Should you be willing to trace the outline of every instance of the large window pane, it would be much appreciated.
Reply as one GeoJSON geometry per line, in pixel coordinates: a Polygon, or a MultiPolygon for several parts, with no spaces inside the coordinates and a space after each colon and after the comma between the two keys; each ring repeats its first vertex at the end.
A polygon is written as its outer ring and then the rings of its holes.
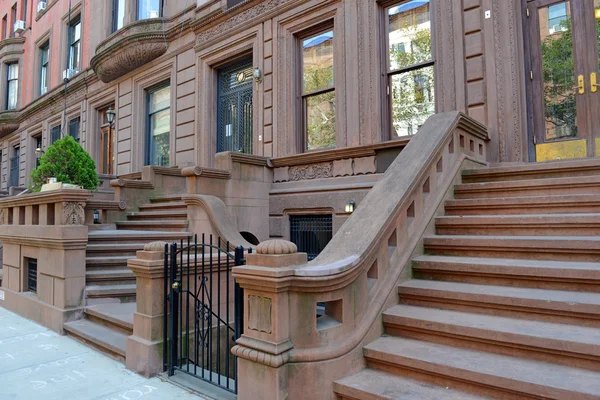
{"type": "Polygon", "coordinates": [[[431,66],[412,71],[393,75],[391,76],[392,115],[392,122],[394,134],[397,136],[413,135],[431,114],[435,113],[433,66],[431,66]]]}
{"type": "Polygon", "coordinates": [[[40,48],[40,91],[40,95],[46,94],[48,87],[48,76],[49,54],[49,44],[47,43],[40,48]]]}
{"type": "Polygon", "coordinates": [[[11,110],[16,109],[17,105],[18,91],[18,64],[8,64],[7,83],[7,109],[11,110]]]}
{"type": "Polygon", "coordinates": [[[335,116],[335,92],[331,91],[323,94],[311,96],[306,98],[306,118],[307,140],[307,149],[311,150],[335,147],[336,143],[335,116]]]}
{"type": "Polygon", "coordinates": [[[123,27],[124,23],[125,0],[113,0],[113,32],[123,27]]]}
{"type": "Polygon", "coordinates": [[[548,21],[559,18],[561,12],[567,14],[554,26],[546,27],[540,23],[544,109],[545,127],[545,135],[546,139],[577,136],[576,122],[577,118],[576,105],[576,83],[573,50],[573,39],[570,15],[570,2],[566,1],[549,7],[539,8],[540,21],[548,21]]]}
{"type": "Polygon", "coordinates": [[[302,41],[303,49],[303,93],[309,93],[328,88],[333,87],[334,83],[333,58],[333,31],[329,31],[302,41]]]}
{"type": "Polygon", "coordinates": [[[413,65],[429,61],[432,59],[431,43],[431,32],[430,9],[429,0],[412,0],[389,8],[387,12],[388,16],[388,30],[389,64],[390,70],[397,70],[413,65]]]}
{"type": "Polygon", "coordinates": [[[149,107],[150,114],[151,113],[170,107],[170,87],[167,87],[157,90],[151,93],[149,107]]]}
{"type": "Polygon", "coordinates": [[[158,18],[161,16],[160,7],[160,0],[138,0],[138,19],[141,20],[151,18],[158,18]]]}
{"type": "Polygon", "coordinates": [[[150,92],[148,99],[148,115],[149,119],[148,132],[148,157],[147,164],[152,165],[166,166],[170,165],[170,87],[168,86],[150,92]]]}

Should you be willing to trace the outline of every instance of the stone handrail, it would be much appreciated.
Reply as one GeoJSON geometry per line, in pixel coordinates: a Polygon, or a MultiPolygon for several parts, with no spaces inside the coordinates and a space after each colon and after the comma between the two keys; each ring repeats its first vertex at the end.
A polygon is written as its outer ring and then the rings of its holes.
{"type": "Polygon", "coordinates": [[[0,200],[0,225],[83,225],[86,223],[84,210],[86,206],[86,202],[92,197],[92,193],[87,190],[69,189],[60,189],[51,191],[36,193],[25,194],[20,196],[13,196],[0,200]]]}
{"type": "Polygon", "coordinates": [[[455,180],[466,164],[485,166],[487,131],[483,125],[457,111],[431,116],[399,155],[318,257],[308,263],[270,268],[260,265],[248,265],[235,268],[233,276],[246,291],[248,297],[256,295],[274,299],[273,310],[285,309],[285,321],[275,321],[268,329],[277,340],[270,339],[262,332],[246,331],[232,351],[239,357],[275,368],[287,363],[316,363],[312,373],[305,371],[306,376],[327,376],[320,361],[332,362],[355,351],[368,339],[369,332],[382,333],[376,321],[385,307],[398,301],[394,289],[406,271],[411,257],[455,180]],[[325,302],[325,315],[321,322],[314,317],[316,302],[325,302]],[[284,304],[277,303],[283,292],[288,293],[284,304]]]}

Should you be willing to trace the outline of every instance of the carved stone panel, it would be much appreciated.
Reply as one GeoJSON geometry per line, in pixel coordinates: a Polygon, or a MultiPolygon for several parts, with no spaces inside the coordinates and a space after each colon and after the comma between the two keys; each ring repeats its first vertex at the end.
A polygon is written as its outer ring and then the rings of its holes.
{"type": "Polygon", "coordinates": [[[345,159],[341,160],[334,160],[333,163],[333,175],[334,177],[343,176],[351,176],[353,173],[353,160],[351,159],[345,159]]]}
{"type": "Polygon", "coordinates": [[[376,173],[376,159],[374,155],[369,157],[363,157],[354,159],[354,175],[371,174],[376,173]]]}
{"type": "Polygon", "coordinates": [[[272,309],[272,299],[265,297],[253,295],[248,296],[248,329],[251,330],[272,334],[272,319],[271,315],[272,309]]]}
{"type": "Polygon", "coordinates": [[[63,202],[63,209],[61,223],[63,225],[83,225],[85,221],[85,211],[84,213],[85,203],[83,202],[63,202]]]}
{"type": "Polygon", "coordinates": [[[307,165],[290,167],[289,170],[289,180],[294,181],[314,179],[325,178],[329,178],[333,176],[333,162],[328,162],[324,163],[307,165]]]}

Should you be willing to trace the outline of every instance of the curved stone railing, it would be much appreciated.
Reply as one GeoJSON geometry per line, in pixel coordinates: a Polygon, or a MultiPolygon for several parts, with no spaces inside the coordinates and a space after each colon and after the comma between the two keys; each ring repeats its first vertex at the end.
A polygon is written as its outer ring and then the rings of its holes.
{"type": "MultiPolygon", "coordinates": [[[[408,276],[410,258],[421,242],[422,237],[462,169],[485,165],[487,132],[484,126],[458,111],[431,116],[408,144],[318,257],[311,262],[298,265],[274,263],[275,268],[268,268],[264,265],[248,265],[235,268],[233,277],[246,291],[246,308],[251,295],[269,299],[269,310],[253,311],[253,315],[285,309],[280,317],[274,316],[260,332],[248,328],[232,351],[246,362],[240,363],[240,376],[252,377],[265,366],[278,369],[273,375],[286,374],[283,364],[294,363],[297,373],[287,390],[297,394],[301,387],[317,387],[326,392],[336,378],[358,371],[362,366],[362,345],[383,333],[380,317],[385,308],[397,302],[397,283],[408,276]],[[316,303],[325,303],[325,316],[316,318],[316,303]],[[264,364],[257,368],[252,364],[264,364]]],[[[318,393],[307,390],[306,397],[318,393]]],[[[248,320],[245,328],[255,324],[248,320]]]]}
{"type": "Polygon", "coordinates": [[[99,77],[105,84],[159,57],[167,51],[168,43],[165,31],[166,20],[159,18],[142,20],[134,22],[117,31],[97,46],[95,55],[91,61],[91,66],[99,77]]]}

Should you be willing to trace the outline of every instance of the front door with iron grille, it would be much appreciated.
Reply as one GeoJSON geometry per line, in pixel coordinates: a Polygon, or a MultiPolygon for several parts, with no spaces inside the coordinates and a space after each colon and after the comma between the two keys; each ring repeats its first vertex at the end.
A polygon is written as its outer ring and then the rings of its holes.
{"type": "Polygon", "coordinates": [[[20,148],[15,146],[14,151],[14,156],[10,160],[10,165],[9,186],[14,187],[19,186],[19,175],[20,153],[20,148]]]}
{"type": "Polygon", "coordinates": [[[251,59],[246,61],[223,69],[219,71],[217,142],[217,152],[230,151],[252,154],[253,126],[253,107],[252,103],[253,91],[252,81],[253,77],[253,71],[251,59]]]}

